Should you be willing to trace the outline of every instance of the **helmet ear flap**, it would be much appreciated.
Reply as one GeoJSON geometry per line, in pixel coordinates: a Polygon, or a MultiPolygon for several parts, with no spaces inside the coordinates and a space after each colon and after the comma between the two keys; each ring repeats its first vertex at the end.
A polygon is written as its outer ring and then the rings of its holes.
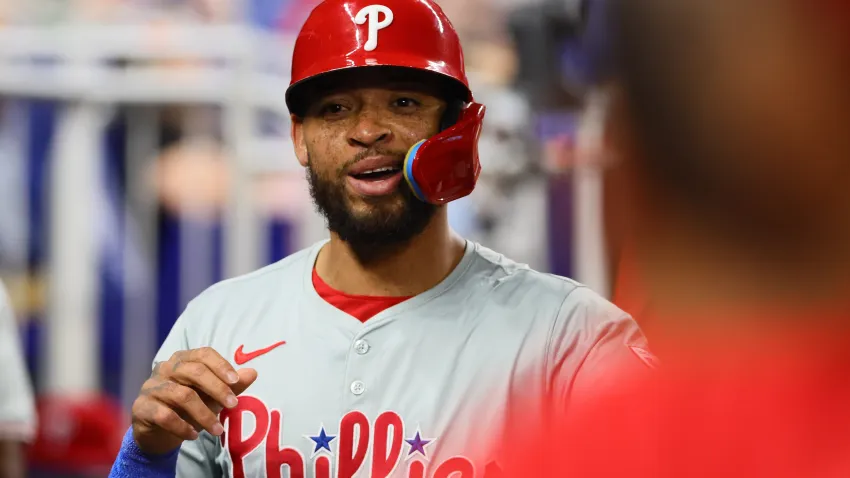
{"type": "Polygon", "coordinates": [[[425,202],[438,205],[442,205],[468,195],[473,191],[481,170],[478,154],[478,140],[481,132],[485,109],[483,105],[476,103],[463,103],[455,123],[433,137],[419,142],[412,147],[405,158],[403,173],[415,196],[425,202]]]}

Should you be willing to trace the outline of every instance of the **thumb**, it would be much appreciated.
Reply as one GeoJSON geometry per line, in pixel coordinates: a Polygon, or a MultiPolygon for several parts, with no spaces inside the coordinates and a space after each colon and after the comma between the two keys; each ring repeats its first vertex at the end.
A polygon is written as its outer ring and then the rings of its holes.
{"type": "Polygon", "coordinates": [[[239,378],[238,382],[231,386],[232,391],[237,396],[241,394],[257,379],[258,375],[257,371],[252,368],[243,368],[236,371],[239,378]]]}

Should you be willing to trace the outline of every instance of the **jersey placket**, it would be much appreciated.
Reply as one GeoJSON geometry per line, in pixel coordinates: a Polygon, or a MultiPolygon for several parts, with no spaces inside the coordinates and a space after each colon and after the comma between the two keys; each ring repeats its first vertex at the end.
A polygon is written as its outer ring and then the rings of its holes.
{"type": "Polygon", "coordinates": [[[343,396],[347,397],[345,405],[350,410],[367,410],[370,402],[368,398],[370,394],[381,393],[378,389],[381,378],[375,376],[375,371],[381,368],[374,361],[379,360],[381,345],[379,341],[380,334],[374,333],[381,327],[389,325],[387,320],[381,320],[376,316],[365,324],[354,337],[350,345],[346,370],[346,379],[343,385],[348,388],[343,391],[343,396]]]}

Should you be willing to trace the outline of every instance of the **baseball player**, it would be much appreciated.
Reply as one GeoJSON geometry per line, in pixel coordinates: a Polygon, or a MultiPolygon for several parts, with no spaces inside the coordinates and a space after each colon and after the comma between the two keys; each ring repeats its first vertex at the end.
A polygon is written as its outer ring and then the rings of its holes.
{"type": "Polygon", "coordinates": [[[0,362],[4,363],[3,372],[0,376],[0,477],[21,478],[25,475],[24,466],[25,462],[22,444],[31,441],[35,434],[35,408],[32,389],[20,346],[18,330],[13,311],[4,287],[0,283],[0,362]]]}
{"type": "Polygon", "coordinates": [[[458,36],[440,8],[429,0],[389,0],[376,4],[361,0],[326,0],[313,10],[296,40],[287,99],[292,115],[292,137],[297,157],[306,170],[314,202],[326,218],[331,238],[256,272],[215,285],[193,300],[175,325],[155,359],[153,371],[133,407],[133,425],[112,471],[114,476],[232,477],[458,477],[491,476],[499,470],[498,451],[483,445],[511,419],[504,407],[534,397],[527,405],[543,416],[547,406],[567,407],[592,389],[608,386],[605,369],[630,363],[639,374],[648,371],[644,341],[638,327],[626,314],[575,281],[534,271],[454,234],[447,225],[446,203],[471,194],[480,170],[476,145],[484,112],[468,88],[458,36]]]}

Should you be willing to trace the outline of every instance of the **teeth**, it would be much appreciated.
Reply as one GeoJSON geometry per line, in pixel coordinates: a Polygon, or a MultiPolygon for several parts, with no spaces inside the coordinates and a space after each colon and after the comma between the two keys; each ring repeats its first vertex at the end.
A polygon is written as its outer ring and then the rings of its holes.
{"type": "Polygon", "coordinates": [[[384,172],[395,171],[398,169],[394,167],[382,167],[384,168],[372,169],[374,170],[365,171],[363,174],[379,173],[384,172]]]}

